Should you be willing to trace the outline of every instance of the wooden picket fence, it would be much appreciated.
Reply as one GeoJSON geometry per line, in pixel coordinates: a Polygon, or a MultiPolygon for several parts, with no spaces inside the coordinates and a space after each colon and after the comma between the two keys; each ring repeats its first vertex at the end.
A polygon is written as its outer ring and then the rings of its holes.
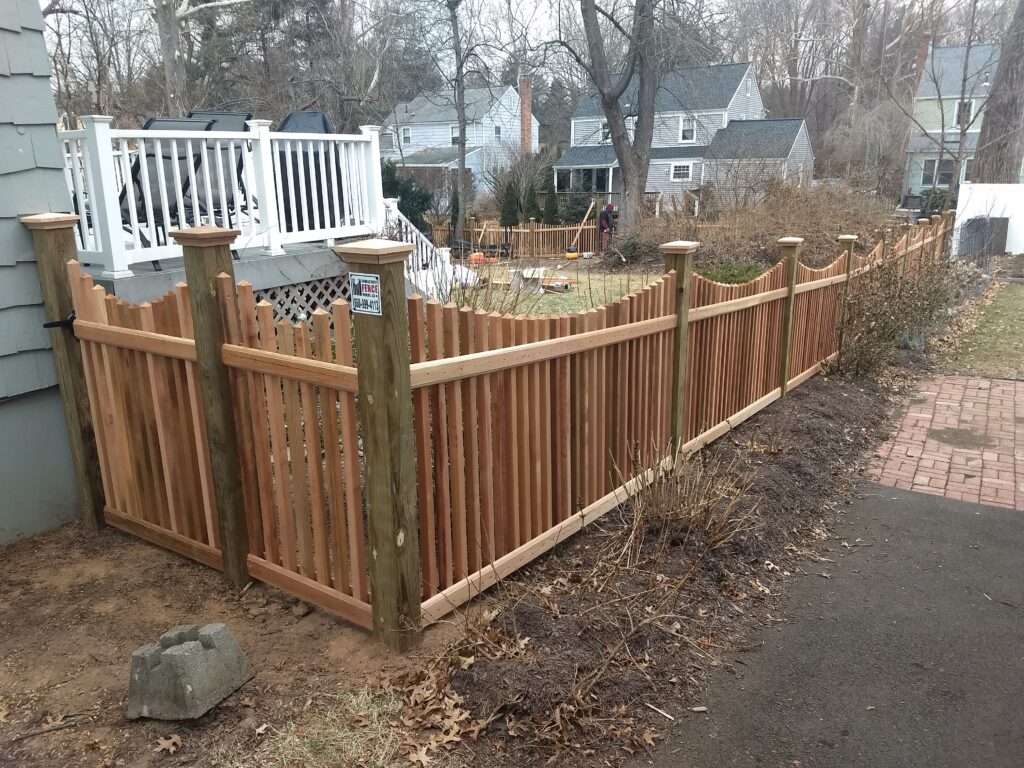
{"type": "MultiPolygon", "coordinates": [[[[509,246],[513,257],[522,258],[563,258],[569,246],[575,246],[578,253],[597,252],[600,248],[600,239],[595,218],[591,217],[581,224],[566,226],[547,225],[532,220],[518,227],[505,228],[493,223],[467,226],[464,233],[464,241],[482,249],[491,249],[509,246]]],[[[435,246],[446,247],[452,242],[454,231],[451,227],[434,228],[433,239],[435,246]]]]}
{"type": "MultiPolygon", "coordinates": [[[[878,262],[895,260],[907,277],[940,256],[953,220],[948,216],[852,258],[852,241],[830,266],[816,270],[797,263],[798,242],[783,239],[783,260],[755,280],[737,286],[717,283],[690,272],[693,244],[666,248],[673,268],[645,288],[595,310],[555,316],[527,317],[492,314],[414,297],[386,304],[382,317],[360,316],[360,323],[379,323],[384,344],[407,363],[386,371],[386,385],[372,385],[368,360],[379,350],[360,345],[359,325],[342,299],[314,313],[308,323],[274,322],[272,305],[254,300],[252,286],[222,273],[208,286],[184,285],[154,301],[132,306],[108,294],[71,260],[67,267],[102,478],[106,523],[219,569],[228,540],[217,484],[240,483],[247,574],[370,629],[396,647],[408,647],[409,637],[629,498],[675,450],[692,451],[723,434],[810,377],[838,354],[844,298],[878,262]],[[198,363],[190,290],[215,292],[223,329],[220,360],[229,378],[240,477],[220,477],[212,471],[220,446],[208,438],[202,391],[209,374],[198,363]],[[403,482],[414,482],[415,498],[399,503],[392,496],[398,483],[371,483],[369,457],[387,456],[403,482]],[[404,402],[411,417],[403,424],[401,407],[383,430],[370,424],[369,414],[404,402]],[[421,576],[413,586],[379,568],[400,561],[421,576]]],[[[381,261],[382,285],[404,286],[401,261],[381,261]]]]}

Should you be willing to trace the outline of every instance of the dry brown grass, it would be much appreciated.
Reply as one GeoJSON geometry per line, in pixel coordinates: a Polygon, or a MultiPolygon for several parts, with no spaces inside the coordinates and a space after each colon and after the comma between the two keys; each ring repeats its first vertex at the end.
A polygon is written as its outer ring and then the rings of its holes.
{"type": "Polygon", "coordinates": [[[772,189],[761,204],[723,210],[712,220],[696,220],[679,212],[667,211],[659,218],[645,221],[643,231],[634,245],[636,253],[629,253],[629,244],[625,244],[629,262],[657,257],[657,244],[685,238],[703,243],[697,255],[698,266],[756,262],[768,267],[778,259],[777,239],[787,236],[799,236],[805,239],[800,261],[810,266],[825,266],[841,253],[835,239],[841,234],[857,234],[862,245],[870,247],[891,219],[888,209],[875,197],[842,189],[782,186],[772,189]]]}

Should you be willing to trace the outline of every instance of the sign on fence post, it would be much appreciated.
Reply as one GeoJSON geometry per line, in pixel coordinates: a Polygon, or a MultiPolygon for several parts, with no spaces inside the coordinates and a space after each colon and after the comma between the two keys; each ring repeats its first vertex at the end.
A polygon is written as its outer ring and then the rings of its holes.
{"type": "MultiPolygon", "coordinates": [[[[82,518],[93,530],[102,527],[105,498],[101,482],[100,465],[80,346],[70,325],[56,325],[49,330],[59,388],[61,393],[82,518]]],[[[73,312],[72,290],[67,273],[67,262],[77,257],[74,228],[80,217],[70,214],[44,213],[20,217],[21,221],[32,233],[46,319],[48,323],[60,323],[69,319],[73,312]]]]}
{"type": "Polygon", "coordinates": [[[779,382],[780,396],[785,396],[788,390],[790,349],[792,345],[793,322],[795,303],[795,290],[799,248],[805,239],[798,237],[785,237],[779,239],[778,243],[782,247],[786,273],[787,296],[784,300],[779,357],[779,382]]]}
{"type": "Polygon", "coordinates": [[[375,636],[394,650],[405,651],[417,643],[420,637],[421,575],[416,484],[416,467],[410,374],[410,359],[404,265],[414,246],[408,243],[382,240],[368,240],[336,246],[335,250],[344,260],[362,271],[356,275],[364,301],[359,310],[353,283],[353,319],[358,367],[359,418],[364,447],[373,621],[375,636]]]}
{"type": "Polygon", "coordinates": [[[201,397],[204,413],[214,495],[217,512],[224,575],[235,587],[243,587],[248,580],[247,560],[248,540],[241,481],[241,466],[238,454],[237,432],[228,367],[222,362],[221,349],[228,339],[217,295],[217,276],[222,273],[234,278],[230,248],[240,231],[208,226],[169,232],[170,236],[182,247],[186,279],[189,289],[201,397]]]}
{"type": "Polygon", "coordinates": [[[686,406],[685,394],[688,345],[688,313],[690,301],[693,255],[699,246],[697,241],[675,241],[661,245],[660,249],[664,255],[666,272],[675,270],[676,276],[674,305],[677,321],[674,341],[671,400],[671,433],[672,449],[675,456],[685,442],[686,406]]]}

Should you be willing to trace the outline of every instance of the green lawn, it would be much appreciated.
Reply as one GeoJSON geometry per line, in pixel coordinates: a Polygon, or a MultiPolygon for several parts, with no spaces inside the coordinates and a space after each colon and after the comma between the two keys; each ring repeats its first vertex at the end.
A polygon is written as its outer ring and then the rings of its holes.
{"type": "Polygon", "coordinates": [[[976,326],[966,334],[952,347],[940,355],[939,364],[950,372],[995,378],[1024,379],[1024,284],[1006,284],[1001,287],[991,301],[981,307],[976,326]]]}

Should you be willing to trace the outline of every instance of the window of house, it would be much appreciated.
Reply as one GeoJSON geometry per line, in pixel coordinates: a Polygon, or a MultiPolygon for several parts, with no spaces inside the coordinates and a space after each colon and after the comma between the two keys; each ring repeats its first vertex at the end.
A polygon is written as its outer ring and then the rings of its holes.
{"type": "Polygon", "coordinates": [[[494,138],[500,142],[501,136],[501,125],[494,125],[494,138]]]}
{"type": "Polygon", "coordinates": [[[405,145],[411,144],[411,127],[402,127],[402,144],[405,145]]]}
{"type": "Polygon", "coordinates": [[[680,117],[680,132],[679,139],[680,143],[695,143],[695,117],[680,117]]]}
{"type": "Polygon", "coordinates": [[[608,122],[604,121],[601,124],[601,142],[606,143],[610,142],[610,130],[608,122]]]}
{"type": "Polygon", "coordinates": [[[745,79],[745,94],[747,97],[751,96],[751,80],[749,77],[745,79]]]}
{"type": "Polygon", "coordinates": [[[450,127],[451,143],[453,145],[458,145],[459,139],[459,129],[458,125],[454,125],[450,127]]]}
{"type": "Polygon", "coordinates": [[[380,134],[380,148],[383,150],[390,150],[394,148],[395,136],[392,131],[385,131],[380,134]]]}
{"type": "Polygon", "coordinates": [[[672,181],[690,181],[692,178],[692,163],[682,163],[680,164],[673,164],[671,168],[671,177],[672,181]]]}
{"type": "Polygon", "coordinates": [[[970,182],[971,180],[972,167],[973,163],[973,158],[969,158],[964,161],[963,182],[970,182]]]}
{"type": "Polygon", "coordinates": [[[942,187],[948,187],[952,180],[954,163],[952,159],[944,159],[940,162],[934,159],[930,159],[925,161],[923,165],[922,180],[922,186],[927,187],[933,186],[942,187]]]}
{"type": "Polygon", "coordinates": [[[973,114],[973,100],[957,101],[956,114],[956,123],[957,127],[965,127],[970,125],[973,114]]]}

